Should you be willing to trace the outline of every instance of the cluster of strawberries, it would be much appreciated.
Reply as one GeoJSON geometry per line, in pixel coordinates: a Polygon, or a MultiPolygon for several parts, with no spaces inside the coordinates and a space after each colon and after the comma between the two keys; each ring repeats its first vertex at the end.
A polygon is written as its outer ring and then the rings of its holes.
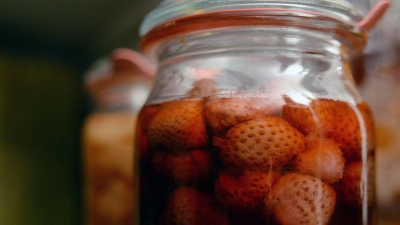
{"type": "Polygon", "coordinates": [[[367,155],[373,156],[373,125],[370,112],[366,104],[362,103],[353,106],[344,102],[326,99],[312,99],[308,105],[294,102],[289,98],[235,96],[203,99],[185,99],[165,103],[159,106],[147,106],[141,112],[140,157],[149,157],[155,175],[175,183],[177,187],[170,195],[162,217],[162,224],[231,224],[226,218],[227,211],[237,214],[260,215],[266,223],[289,224],[328,224],[339,202],[349,207],[361,208],[364,198],[373,201],[373,189],[368,190],[369,194],[362,194],[362,181],[373,182],[372,172],[367,172],[371,177],[362,179],[363,168],[371,169],[373,165],[362,160],[367,155]],[[204,192],[196,187],[209,180],[213,182],[212,192],[204,192]]]}

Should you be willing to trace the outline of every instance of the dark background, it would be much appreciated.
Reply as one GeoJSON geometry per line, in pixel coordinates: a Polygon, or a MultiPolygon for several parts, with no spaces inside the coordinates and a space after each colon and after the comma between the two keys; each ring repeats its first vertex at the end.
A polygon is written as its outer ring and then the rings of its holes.
{"type": "Polygon", "coordinates": [[[81,126],[90,108],[86,94],[83,90],[83,75],[95,60],[109,55],[114,48],[124,47],[136,49],[138,45],[138,27],[144,15],[158,4],[159,0],[0,0],[0,224],[9,225],[64,225],[81,224],[82,208],[80,141],[81,126]]]}
{"type": "Polygon", "coordinates": [[[160,0],[68,0],[53,1],[49,0],[1,0],[0,5],[0,44],[1,50],[16,53],[31,54],[65,61],[79,67],[84,68],[96,58],[106,55],[116,47],[125,47],[136,48],[138,39],[138,28],[145,14],[158,4],[160,0]]]}
{"type": "MultiPolygon", "coordinates": [[[[81,224],[82,212],[82,186],[80,148],[81,127],[90,108],[87,95],[83,90],[83,76],[95,60],[108,56],[115,48],[124,47],[137,49],[139,39],[138,28],[145,14],[158,4],[161,0],[0,0],[0,224],[11,225],[64,225],[81,224]]],[[[399,224],[400,196],[400,138],[400,107],[394,107],[400,105],[400,50],[399,5],[397,0],[393,0],[396,6],[371,35],[371,44],[355,68],[361,72],[357,78],[360,91],[375,112],[378,130],[377,169],[378,178],[377,182],[379,202],[382,206],[380,212],[382,224],[399,224]]]]}

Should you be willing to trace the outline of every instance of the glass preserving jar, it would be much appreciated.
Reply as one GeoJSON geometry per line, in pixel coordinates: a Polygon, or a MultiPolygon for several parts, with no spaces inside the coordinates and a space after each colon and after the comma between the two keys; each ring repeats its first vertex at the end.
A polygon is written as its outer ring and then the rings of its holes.
{"type": "Polygon", "coordinates": [[[131,225],[133,213],[132,195],[133,165],[133,158],[134,134],[138,111],[144,103],[151,89],[152,79],[149,75],[153,73],[151,67],[144,65],[145,61],[141,59],[139,54],[128,49],[118,49],[113,52],[111,59],[107,58],[98,62],[85,78],[85,86],[93,101],[94,107],[92,112],[87,118],[83,126],[82,149],[84,176],[84,225],[131,225]]]}
{"type": "Polygon", "coordinates": [[[159,65],[154,87],[139,114],[136,134],[135,181],[137,185],[135,203],[135,224],[205,224],[282,224],[341,224],[376,224],[374,154],[375,149],[374,124],[370,109],[357,91],[350,67],[350,59],[361,52],[367,41],[366,27],[359,26],[364,14],[348,1],[309,0],[269,1],[224,0],[214,1],[165,1],[145,18],[141,30],[143,36],[141,50],[159,65]]]}

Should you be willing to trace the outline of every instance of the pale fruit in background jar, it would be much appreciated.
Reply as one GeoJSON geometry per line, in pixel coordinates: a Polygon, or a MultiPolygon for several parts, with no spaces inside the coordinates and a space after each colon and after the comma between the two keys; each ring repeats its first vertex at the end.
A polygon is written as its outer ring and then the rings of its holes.
{"type": "Polygon", "coordinates": [[[134,135],[136,119],[136,115],[132,113],[97,113],[90,116],[85,123],[83,144],[85,165],[84,164],[85,178],[85,191],[87,198],[88,208],[87,225],[111,224],[115,224],[116,220],[120,224],[132,224],[133,200],[133,167],[134,161],[133,157],[134,135]]]}

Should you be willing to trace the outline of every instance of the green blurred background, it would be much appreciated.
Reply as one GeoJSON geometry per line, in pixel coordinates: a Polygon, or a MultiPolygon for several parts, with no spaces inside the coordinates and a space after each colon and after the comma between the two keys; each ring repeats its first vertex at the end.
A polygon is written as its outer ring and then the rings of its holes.
{"type": "Polygon", "coordinates": [[[79,224],[80,187],[79,133],[80,125],[85,107],[83,101],[79,79],[79,69],[47,58],[25,56],[20,54],[7,54],[3,52],[0,56],[0,224],[79,224]]]}
{"type": "MultiPolygon", "coordinates": [[[[70,225],[81,224],[82,206],[80,139],[82,122],[90,109],[89,101],[83,90],[83,75],[95,60],[109,55],[114,48],[125,47],[136,49],[138,41],[138,27],[144,15],[157,4],[160,0],[17,0],[0,0],[0,225],[70,225]]],[[[383,218],[380,224],[400,224],[400,220],[390,219],[399,217],[400,203],[400,141],[400,109],[393,106],[400,105],[400,47],[400,29],[397,23],[399,11],[398,7],[391,10],[391,15],[379,24],[380,29],[372,36],[374,46],[370,47],[356,68],[364,72],[364,76],[357,78],[362,95],[366,96],[376,114],[380,133],[377,155],[378,176],[378,196],[382,205],[380,213],[383,218]],[[379,90],[383,87],[385,95],[379,90]]]]}
{"type": "Polygon", "coordinates": [[[136,48],[138,40],[138,27],[144,15],[160,1],[152,0],[56,0],[0,0],[0,224],[9,225],[70,225],[81,224],[82,212],[81,198],[82,193],[81,186],[80,135],[82,122],[90,109],[88,99],[83,90],[83,75],[95,60],[109,55],[113,49],[121,47],[136,48]]]}

